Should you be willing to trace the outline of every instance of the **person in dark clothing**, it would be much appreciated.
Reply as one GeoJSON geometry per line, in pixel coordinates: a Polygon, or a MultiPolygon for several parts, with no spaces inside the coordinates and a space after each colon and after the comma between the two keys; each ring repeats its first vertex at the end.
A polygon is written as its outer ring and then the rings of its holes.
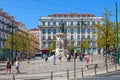
{"type": "Polygon", "coordinates": [[[46,54],[45,58],[45,62],[49,61],[48,60],[48,56],[46,54]]]}
{"type": "Polygon", "coordinates": [[[6,69],[6,73],[9,74],[11,73],[11,63],[9,59],[7,60],[6,69]]]}

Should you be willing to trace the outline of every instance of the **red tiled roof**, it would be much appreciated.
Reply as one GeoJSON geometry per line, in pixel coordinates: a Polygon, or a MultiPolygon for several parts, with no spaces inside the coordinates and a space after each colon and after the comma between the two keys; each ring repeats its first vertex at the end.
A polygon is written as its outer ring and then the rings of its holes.
{"type": "Polygon", "coordinates": [[[51,17],[94,17],[96,15],[90,14],[81,14],[72,13],[68,14],[54,14],[48,15],[51,17]]]}
{"type": "Polygon", "coordinates": [[[30,31],[39,31],[39,29],[37,28],[32,28],[34,29],[30,29],[30,31]]]}

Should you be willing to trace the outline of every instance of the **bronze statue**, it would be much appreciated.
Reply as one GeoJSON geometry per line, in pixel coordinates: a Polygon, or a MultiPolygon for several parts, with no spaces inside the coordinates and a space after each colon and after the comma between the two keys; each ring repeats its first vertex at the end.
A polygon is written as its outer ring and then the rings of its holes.
{"type": "Polygon", "coordinates": [[[60,32],[63,33],[64,33],[64,24],[63,20],[61,20],[60,25],[60,32]]]}

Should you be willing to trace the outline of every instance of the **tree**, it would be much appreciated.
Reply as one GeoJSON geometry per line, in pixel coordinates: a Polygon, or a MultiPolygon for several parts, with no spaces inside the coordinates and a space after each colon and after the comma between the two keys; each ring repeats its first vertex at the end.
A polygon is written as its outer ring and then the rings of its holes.
{"type": "Polygon", "coordinates": [[[68,49],[73,56],[74,54],[74,41],[72,40],[69,41],[68,49]]]}
{"type": "Polygon", "coordinates": [[[84,50],[86,50],[88,47],[88,40],[86,39],[84,39],[81,44],[80,47],[84,50]]]}
{"type": "Polygon", "coordinates": [[[16,31],[18,32],[14,32],[14,34],[9,36],[7,40],[6,41],[5,47],[3,48],[11,49],[11,45],[13,45],[13,50],[15,50],[19,51],[23,53],[27,53],[25,54],[27,55],[31,56],[29,55],[33,56],[34,54],[33,55],[34,51],[34,45],[33,47],[34,43],[34,39],[35,37],[30,35],[28,32],[22,31],[16,31]],[[13,37],[13,44],[11,44],[12,40],[12,35],[13,37]]]}
{"type": "Polygon", "coordinates": [[[105,47],[109,48],[111,46],[115,47],[115,24],[109,20],[110,14],[110,13],[106,11],[106,10],[105,8],[105,12],[103,20],[104,24],[100,25],[102,24],[95,24],[94,27],[97,28],[97,34],[96,32],[97,36],[97,46],[100,48],[107,48],[105,47]]]}
{"type": "Polygon", "coordinates": [[[56,48],[56,41],[52,40],[52,42],[50,44],[49,50],[51,53],[53,49],[54,51],[56,48]]]}
{"type": "Polygon", "coordinates": [[[110,46],[113,46],[115,50],[115,30],[114,23],[110,21],[110,19],[111,13],[105,8],[104,14],[103,17],[104,15],[103,20],[103,24],[102,25],[100,24],[95,24],[94,27],[97,28],[97,33],[96,31],[97,39],[97,44],[98,48],[101,48],[105,50],[105,64],[107,67],[107,54],[108,54],[110,50],[109,51],[110,46]]]}

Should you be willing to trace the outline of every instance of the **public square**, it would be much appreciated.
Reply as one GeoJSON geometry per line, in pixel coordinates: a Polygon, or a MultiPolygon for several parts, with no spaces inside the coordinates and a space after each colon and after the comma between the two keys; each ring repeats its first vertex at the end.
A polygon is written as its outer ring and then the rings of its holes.
{"type": "MultiPolygon", "coordinates": [[[[53,65],[53,63],[52,59],[48,59],[48,63],[47,61],[46,63],[44,59],[37,60],[33,59],[31,59],[29,64],[28,65],[27,60],[23,61],[20,61],[20,74],[16,74],[15,66],[12,66],[12,71],[10,75],[6,75],[6,70],[1,70],[0,73],[0,80],[13,80],[15,77],[15,80],[52,80],[51,78],[51,74],[53,71],[53,80],[67,80],[67,69],[69,72],[69,80],[72,79],[74,79],[74,61],[72,58],[70,62],[66,62],[68,61],[65,59],[62,60],[62,62],[59,62],[58,58],[56,64],[57,65],[53,65]]],[[[81,78],[82,76],[81,72],[81,68],[83,68],[84,72],[84,77],[87,77],[94,76],[95,73],[94,68],[94,67],[90,69],[86,70],[88,69],[85,68],[86,62],[82,62],[78,60],[80,59],[78,57],[76,60],[76,78],[81,78]]],[[[98,54],[94,54],[93,59],[93,64],[97,63],[98,64],[97,73],[98,74],[106,73],[105,67],[104,64],[104,60],[105,60],[103,56],[98,54]]],[[[108,71],[113,71],[115,70],[114,65],[112,65],[108,60],[108,65],[110,65],[109,69],[111,69],[108,71]]],[[[5,65],[6,64],[2,63],[0,65],[5,65]]],[[[6,66],[2,66],[4,67],[6,66]]],[[[2,68],[1,66],[0,68],[2,68]]]]}

